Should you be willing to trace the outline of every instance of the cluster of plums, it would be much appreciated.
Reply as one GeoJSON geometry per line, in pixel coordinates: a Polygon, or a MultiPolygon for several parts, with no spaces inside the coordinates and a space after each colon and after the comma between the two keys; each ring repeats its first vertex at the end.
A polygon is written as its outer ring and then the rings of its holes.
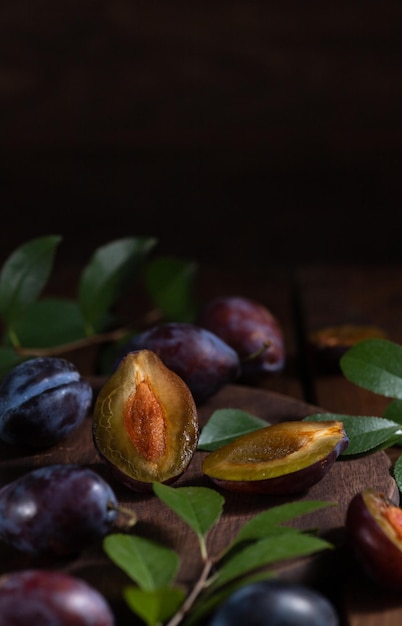
{"type": "MultiPolygon", "coordinates": [[[[36,468],[0,488],[0,538],[17,550],[30,555],[61,558],[75,555],[88,546],[101,539],[112,530],[119,510],[119,503],[111,486],[99,475],[88,467],[74,464],[53,464],[36,468]]],[[[92,387],[79,373],[75,366],[64,359],[52,357],[27,359],[2,379],[0,386],[0,440],[11,446],[42,450],[63,440],[82,423],[88,414],[92,401],[92,387]]],[[[114,626],[115,619],[111,608],[102,594],[84,580],[52,569],[27,569],[0,576],[0,626],[25,626],[29,623],[53,626],[114,626]]]]}
{"type": "Polygon", "coordinates": [[[117,362],[129,352],[143,349],[147,349],[156,353],[167,367],[179,375],[189,387],[197,404],[203,403],[225,385],[231,382],[238,381],[253,383],[261,377],[282,371],[285,364],[285,345],[282,327],[276,316],[262,304],[254,300],[238,296],[221,296],[208,301],[198,314],[195,323],[179,322],[168,322],[157,324],[130,338],[120,351],[117,362]]]}
{"type": "MultiPolygon", "coordinates": [[[[162,324],[134,337],[121,355],[117,367],[97,396],[92,423],[94,445],[101,457],[109,464],[118,480],[136,490],[148,489],[154,480],[171,484],[185,471],[197,448],[198,434],[197,403],[205,400],[227,382],[280,370],[284,363],[283,337],[278,323],[265,308],[240,297],[213,300],[200,315],[198,324],[162,324]]],[[[91,469],[75,464],[42,466],[0,488],[0,538],[16,549],[27,553],[60,557],[76,554],[90,543],[99,540],[113,529],[118,511],[118,501],[110,485],[91,469]]],[[[0,383],[0,440],[6,444],[41,450],[60,442],[82,423],[92,406],[93,390],[72,363],[60,358],[43,357],[28,360],[14,368],[0,383]]],[[[242,491],[254,491],[258,482],[264,493],[283,493],[283,476],[267,477],[268,465],[261,469],[264,480],[227,471],[238,454],[249,455],[261,445],[268,447],[285,438],[298,462],[294,472],[287,464],[285,483],[308,488],[312,478],[318,480],[349,442],[340,422],[316,423],[294,423],[270,427],[206,457],[204,470],[219,486],[242,491]],[[303,462],[305,449],[307,459],[313,454],[313,462],[303,462]]],[[[0,626],[25,624],[35,616],[37,623],[84,626],[114,626],[113,615],[105,599],[95,590],[79,579],[54,571],[32,569],[11,573],[0,578],[0,626]]],[[[367,572],[375,581],[402,590],[402,510],[382,494],[367,489],[355,495],[349,505],[345,525],[347,538],[367,572]]],[[[316,624],[338,625],[337,617],[332,606],[314,591],[277,581],[265,581],[244,586],[229,597],[212,616],[211,626],[222,626],[249,623],[259,626],[316,624]]]]}

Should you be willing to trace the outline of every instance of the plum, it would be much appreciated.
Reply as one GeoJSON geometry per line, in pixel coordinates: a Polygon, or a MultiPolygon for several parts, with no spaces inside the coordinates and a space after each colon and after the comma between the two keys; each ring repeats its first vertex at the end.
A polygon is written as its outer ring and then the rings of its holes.
{"type": "Polygon", "coordinates": [[[92,401],[93,391],[89,382],[81,376],[75,365],[65,359],[54,357],[36,357],[23,362],[12,369],[0,382],[0,439],[6,443],[34,448],[44,448],[59,442],[82,423],[89,411],[92,401]]]}
{"type": "Polygon", "coordinates": [[[285,363],[285,348],[283,330],[278,318],[264,305],[252,299],[239,296],[221,296],[210,300],[202,308],[197,316],[196,323],[216,334],[237,352],[241,361],[241,380],[248,382],[255,382],[260,378],[283,370],[285,363]]]}
{"type": "Polygon", "coordinates": [[[73,464],[56,464],[34,469],[0,489],[0,537],[7,543],[24,552],[41,555],[63,556],[77,553],[91,543],[105,536],[112,528],[118,512],[118,501],[112,489],[107,482],[91,469],[73,464]]]}
{"type": "Polygon", "coordinates": [[[347,447],[349,440],[340,421],[330,420],[319,422],[292,421],[283,422],[265,427],[244,435],[208,454],[202,462],[202,471],[219,486],[230,491],[260,493],[276,495],[284,495],[302,492],[322,479],[330,469],[342,451],[347,447]]]}
{"type": "Polygon", "coordinates": [[[212,617],[209,626],[272,626],[338,626],[340,622],[335,608],[328,598],[318,591],[312,588],[298,584],[277,579],[247,583],[235,591],[220,605],[212,617]]]}
{"type": "Polygon", "coordinates": [[[94,587],[82,579],[56,570],[26,569],[3,575],[0,579],[0,626],[26,626],[30,624],[37,626],[115,626],[115,619],[110,606],[105,597],[94,587]]]}
{"type": "Polygon", "coordinates": [[[240,360],[236,351],[215,334],[194,324],[182,322],[166,322],[151,327],[131,338],[122,349],[122,356],[133,350],[146,349],[151,350],[157,354],[168,368],[172,370],[184,380],[190,389],[198,405],[214,394],[225,385],[236,380],[240,374],[240,360]]]}
{"type": "Polygon", "coordinates": [[[402,591],[402,509],[383,493],[368,487],[354,494],[348,506],[345,524],[347,542],[363,569],[374,582],[386,587],[402,591]]]}
{"type": "Polygon", "coordinates": [[[340,362],[341,358],[348,350],[359,342],[367,339],[376,338],[387,338],[386,332],[379,327],[368,325],[346,324],[336,326],[332,326],[321,328],[310,333],[308,337],[308,347],[310,355],[318,370],[324,373],[341,373],[340,362]]]}
{"type": "Polygon", "coordinates": [[[196,450],[199,436],[199,429],[197,408],[190,390],[184,381],[164,364],[157,354],[152,351],[144,349],[128,353],[122,360],[116,371],[108,379],[99,392],[95,405],[93,419],[93,438],[95,446],[101,457],[107,463],[115,477],[121,482],[135,491],[151,491],[153,482],[172,483],[181,476],[189,464],[196,450]]]}

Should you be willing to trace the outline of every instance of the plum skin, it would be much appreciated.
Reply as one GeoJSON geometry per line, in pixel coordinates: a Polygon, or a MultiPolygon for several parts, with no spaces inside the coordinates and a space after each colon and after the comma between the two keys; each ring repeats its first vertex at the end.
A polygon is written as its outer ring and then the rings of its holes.
{"type": "Polygon", "coordinates": [[[81,424],[88,413],[92,402],[93,391],[89,382],[81,376],[75,365],[64,359],[56,357],[38,357],[24,361],[11,370],[0,382],[0,440],[12,445],[20,445],[32,448],[43,448],[51,446],[64,439],[71,432],[81,424]]]}
{"type": "Polygon", "coordinates": [[[354,495],[348,506],[345,524],[346,540],[366,574],[379,585],[402,591],[402,511],[393,501],[384,494],[367,487],[354,495]]]}
{"type": "Polygon", "coordinates": [[[91,469],[72,464],[57,464],[39,468],[31,471],[0,489],[0,536],[2,540],[23,552],[40,555],[63,556],[77,553],[91,543],[105,536],[111,529],[117,516],[118,508],[118,501],[110,485],[91,469]]]}
{"type": "Polygon", "coordinates": [[[219,337],[208,330],[192,323],[182,322],[166,322],[151,327],[131,338],[122,349],[121,357],[129,352],[144,349],[148,349],[156,353],[167,366],[184,380],[190,389],[196,402],[201,403],[214,394],[225,385],[236,380],[239,376],[241,371],[240,360],[237,352],[219,337]]]}
{"type": "Polygon", "coordinates": [[[59,571],[28,569],[3,575],[0,579],[0,626],[25,626],[31,623],[38,626],[115,626],[115,620],[111,608],[103,595],[88,583],[82,579],[59,571]]]}
{"type": "Polygon", "coordinates": [[[297,584],[275,579],[246,584],[232,593],[216,611],[212,617],[209,626],[268,626],[338,626],[340,621],[334,607],[326,597],[314,589],[297,584]]]}
{"type": "Polygon", "coordinates": [[[245,382],[255,382],[260,378],[283,370],[286,357],[283,330],[278,318],[266,307],[261,303],[249,298],[238,296],[221,296],[212,299],[206,303],[197,316],[197,324],[211,331],[220,337],[238,353],[241,361],[241,379],[245,382]]]}

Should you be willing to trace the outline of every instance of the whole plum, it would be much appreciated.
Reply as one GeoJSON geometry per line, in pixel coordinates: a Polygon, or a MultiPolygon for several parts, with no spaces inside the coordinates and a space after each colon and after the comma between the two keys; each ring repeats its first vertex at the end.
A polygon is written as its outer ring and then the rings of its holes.
{"type": "Polygon", "coordinates": [[[0,626],[26,626],[30,623],[34,626],[114,626],[115,620],[111,608],[103,595],[96,589],[82,579],[57,571],[33,569],[27,569],[3,575],[0,579],[0,626]]]}
{"type": "Polygon", "coordinates": [[[132,351],[143,349],[147,349],[156,353],[166,366],[177,374],[185,381],[197,403],[202,403],[226,384],[235,381],[240,373],[240,361],[237,352],[215,334],[194,324],[182,322],[169,322],[156,325],[131,338],[122,351],[122,356],[132,351]]]}
{"type": "Polygon", "coordinates": [[[42,448],[50,446],[62,440],[84,420],[90,408],[93,395],[92,387],[80,374],[74,365],[65,359],[54,357],[38,357],[24,361],[11,370],[0,382],[0,439],[6,443],[34,448],[42,448]]]}
{"type": "Polygon", "coordinates": [[[111,530],[118,512],[118,501],[111,487],[94,471],[86,467],[72,464],[56,464],[35,469],[20,477],[0,489],[0,538],[20,551],[34,554],[65,555],[77,553],[91,543],[103,537],[111,530]]]}
{"type": "Polygon", "coordinates": [[[198,315],[197,324],[216,334],[237,352],[241,361],[241,377],[244,381],[253,382],[263,376],[281,371],[285,364],[285,347],[282,326],[272,312],[260,303],[248,298],[237,296],[221,296],[208,301],[198,315]]]}
{"type": "Polygon", "coordinates": [[[348,506],[345,525],[347,541],[363,569],[372,580],[380,585],[402,591],[402,509],[383,493],[370,488],[366,488],[354,495],[348,506]]]}
{"type": "Polygon", "coordinates": [[[269,626],[338,626],[340,622],[336,610],[330,601],[319,592],[311,588],[293,583],[277,579],[257,582],[248,584],[236,590],[217,610],[208,626],[269,626]]]}

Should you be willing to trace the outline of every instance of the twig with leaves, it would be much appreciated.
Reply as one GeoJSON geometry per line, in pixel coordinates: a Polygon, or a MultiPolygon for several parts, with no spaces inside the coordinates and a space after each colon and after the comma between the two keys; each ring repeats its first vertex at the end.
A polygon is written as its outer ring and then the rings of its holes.
{"type": "Polygon", "coordinates": [[[180,555],[173,550],[143,537],[118,533],[112,534],[105,538],[103,544],[105,552],[116,565],[123,570],[136,585],[128,585],[122,593],[128,605],[148,626],[177,626],[183,622],[188,626],[192,626],[199,623],[236,588],[248,582],[270,578],[276,575],[273,565],[278,562],[308,556],[320,551],[333,549],[333,545],[315,534],[300,530],[285,524],[294,518],[336,504],[331,502],[309,500],[289,503],[273,507],[251,518],[219,554],[210,553],[207,546],[207,538],[210,531],[220,520],[224,509],[224,497],[215,490],[204,487],[172,487],[155,482],[153,487],[155,495],[187,524],[197,536],[202,560],[202,569],[192,589],[186,595],[186,590],[175,583],[180,564],[180,555]]]}

